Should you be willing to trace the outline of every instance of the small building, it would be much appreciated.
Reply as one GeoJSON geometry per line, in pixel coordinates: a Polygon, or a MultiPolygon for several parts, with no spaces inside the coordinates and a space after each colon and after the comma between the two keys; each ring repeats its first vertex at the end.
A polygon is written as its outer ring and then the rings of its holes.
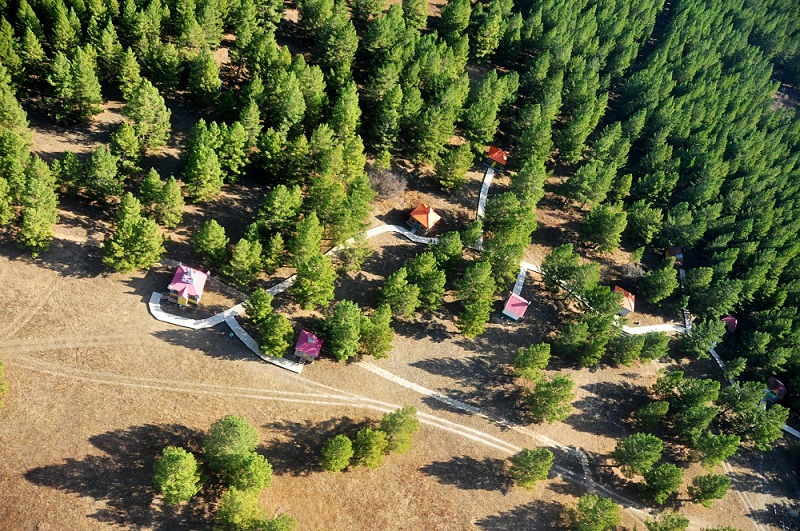
{"type": "Polygon", "coordinates": [[[531,303],[520,296],[512,292],[505,304],[502,314],[516,322],[523,317],[528,307],[531,303]]]}
{"type": "Polygon", "coordinates": [[[729,315],[721,318],[721,319],[725,324],[729,332],[733,334],[736,330],[738,325],[738,320],[733,316],[729,315]]]}
{"type": "Polygon", "coordinates": [[[191,303],[198,304],[201,300],[208,274],[180,264],[177,269],[173,277],[172,281],[168,286],[168,299],[180,305],[187,306],[191,303]]]}
{"type": "Polygon", "coordinates": [[[665,250],[665,257],[669,258],[670,257],[675,257],[675,267],[682,267],[684,260],[684,255],[681,246],[673,246],[665,250]]]}
{"type": "Polygon", "coordinates": [[[616,285],[615,284],[613,291],[622,294],[621,308],[617,315],[625,316],[635,311],[635,295],[616,285]]]}
{"type": "Polygon", "coordinates": [[[427,233],[442,217],[424,203],[422,203],[411,212],[408,224],[415,230],[423,234],[427,233]]]}
{"type": "Polygon", "coordinates": [[[487,165],[493,168],[501,168],[505,166],[507,162],[508,158],[508,154],[502,150],[498,148],[493,146],[489,146],[488,150],[488,154],[486,162],[487,165]]]}
{"type": "Polygon", "coordinates": [[[305,330],[302,330],[295,346],[295,356],[301,359],[312,362],[318,359],[319,357],[322,341],[315,335],[305,330]]]}

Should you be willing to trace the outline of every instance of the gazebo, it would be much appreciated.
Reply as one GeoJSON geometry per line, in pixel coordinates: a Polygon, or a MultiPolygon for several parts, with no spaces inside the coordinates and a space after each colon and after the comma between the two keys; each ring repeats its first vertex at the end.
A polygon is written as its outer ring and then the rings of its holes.
{"type": "Polygon", "coordinates": [[[516,322],[523,317],[528,307],[531,303],[520,296],[512,292],[505,304],[502,314],[516,322]]]}
{"type": "Polygon", "coordinates": [[[295,355],[300,359],[312,362],[319,358],[322,341],[315,335],[305,330],[302,330],[298,338],[295,348],[295,355]]]}
{"type": "Polygon", "coordinates": [[[423,234],[427,233],[442,217],[424,203],[422,203],[411,212],[408,224],[415,230],[423,234]]]}
{"type": "Polygon", "coordinates": [[[635,295],[616,285],[615,284],[613,292],[622,293],[623,297],[621,303],[621,308],[617,315],[624,316],[634,312],[635,306],[635,295]]]}
{"type": "Polygon", "coordinates": [[[502,150],[498,148],[493,146],[489,146],[488,151],[488,155],[486,163],[493,168],[503,167],[506,165],[508,158],[508,154],[502,150]]]}
{"type": "Polygon", "coordinates": [[[171,283],[168,286],[168,299],[182,306],[187,306],[191,303],[198,304],[202,297],[203,291],[207,278],[207,274],[192,268],[180,264],[176,270],[171,283]]]}

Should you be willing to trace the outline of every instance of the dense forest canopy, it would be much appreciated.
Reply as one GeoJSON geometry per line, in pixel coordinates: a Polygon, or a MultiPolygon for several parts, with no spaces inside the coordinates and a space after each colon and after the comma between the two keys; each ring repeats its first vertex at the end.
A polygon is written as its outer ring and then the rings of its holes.
{"type": "MultiPolygon", "coordinates": [[[[645,292],[677,309],[688,306],[712,341],[722,338],[718,318],[731,313],[739,319],[739,331],[723,340],[721,352],[756,381],[775,374],[788,382],[796,403],[800,384],[800,126],[795,111],[776,104],[776,90],[800,83],[800,14],[793,0],[633,0],[451,1],[437,10],[418,0],[387,5],[382,0],[299,0],[296,5],[263,0],[4,0],[0,32],[0,224],[34,254],[47,248],[57,216],[57,194],[69,193],[116,206],[118,228],[107,249],[106,263],[121,270],[145,266],[163,253],[155,221],[168,228],[178,224],[184,198],[207,202],[243,173],[258,173],[277,185],[237,248],[229,271],[248,280],[262,267],[273,268],[282,262],[285,240],[297,270],[330,270],[316,248],[299,248],[296,220],[317,219],[319,235],[339,243],[361,231],[375,193],[364,170],[368,155],[379,169],[402,157],[435,174],[445,190],[459,186],[469,165],[492,142],[511,152],[512,186],[487,206],[485,251],[496,287],[502,288],[513,277],[536,224],[535,211],[549,176],[555,176],[566,207],[580,212],[582,246],[608,252],[619,246],[682,247],[686,257],[683,289],[658,294],[653,280],[645,292]],[[44,110],[56,121],[68,124],[90,121],[110,98],[124,100],[125,124],[85,161],[70,153],[49,165],[32,154],[25,108],[44,110]],[[169,100],[184,98],[204,113],[184,145],[183,185],[138,167],[143,153],[161,150],[170,136],[169,100]],[[227,47],[230,61],[221,67],[213,53],[227,47]]],[[[213,236],[221,245],[201,251],[220,262],[228,238],[210,225],[201,242],[213,236]]]]}

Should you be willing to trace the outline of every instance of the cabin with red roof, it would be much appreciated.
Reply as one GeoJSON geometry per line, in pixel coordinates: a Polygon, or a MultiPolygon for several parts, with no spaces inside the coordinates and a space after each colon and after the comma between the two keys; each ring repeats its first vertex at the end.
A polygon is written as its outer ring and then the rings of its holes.
{"type": "Polygon", "coordinates": [[[615,285],[613,291],[619,293],[623,295],[621,303],[621,308],[617,315],[624,316],[634,312],[635,308],[635,295],[627,291],[620,287],[615,285]]]}
{"type": "Polygon", "coordinates": [[[489,146],[488,151],[488,155],[486,163],[493,168],[501,168],[505,166],[508,160],[508,154],[502,150],[498,148],[493,146],[489,146]]]}
{"type": "Polygon", "coordinates": [[[198,304],[201,300],[203,294],[203,290],[207,279],[208,274],[180,264],[176,270],[171,283],[168,286],[168,300],[183,306],[187,306],[190,304],[198,304]]]}
{"type": "Polygon", "coordinates": [[[523,317],[528,307],[531,303],[520,296],[512,292],[505,304],[502,314],[516,322],[523,317]]]}
{"type": "Polygon", "coordinates": [[[430,207],[429,207],[424,203],[422,203],[411,212],[408,224],[415,230],[423,234],[427,233],[442,217],[430,207]]]}
{"type": "Polygon", "coordinates": [[[312,362],[318,359],[319,357],[322,341],[315,335],[305,330],[302,330],[298,338],[295,348],[295,356],[306,361],[312,362]]]}

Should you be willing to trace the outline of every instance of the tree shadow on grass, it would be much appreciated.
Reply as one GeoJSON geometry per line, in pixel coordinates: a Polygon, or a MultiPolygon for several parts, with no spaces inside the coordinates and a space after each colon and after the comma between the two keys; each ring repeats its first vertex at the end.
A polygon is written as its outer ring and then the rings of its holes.
{"type": "Polygon", "coordinates": [[[264,363],[235,336],[231,337],[231,331],[226,324],[220,324],[211,328],[196,330],[185,328],[171,328],[167,330],[157,331],[153,335],[157,338],[169,344],[194,350],[200,350],[206,355],[213,358],[232,361],[251,361],[259,363],[264,363]]]}
{"type": "Polygon", "coordinates": [[[340,434],[346,435],[352,440],[358,430],[367,427],[375,427],[376,421],[368,419],[357,420],[346,417],[339,417],[320,422],[308,420],[297,422],[293,421],[279,420],[263,426],[266,431],[274,435],[273,439],[259,447],[259,453],[263,454],[272,465],[274,475],[303,476],[323,470],[320,464],[321,454],[321,449],[328,440],[340,434]]]}
{"type": "Polygon", "coordinates": [[[36,485],[53,488],[91,498],[105,504],[89,517],[105,524],[133,528],[147,528],[177,530],[209,528],[209,517],[203,493],[199,494],[202,502],[191,502],[174,508],[160,504],[152,506],[156,493],[152,485],[152,472],[155,461],[165,446],[181,446],[197,453],[202,439],[201,432],[176,424],[166,425],[149,424],[104,433],[90,437],[89,441],[102,453],[98,455],[88,455],[80,459],[69,458],[62,463],[30,469],[25,475],[26,479],[36,485]]]}
{"type": "Polygon", "coordinates": [[[39,253],[38,257],[33,258],[28,250],[22,249],[9,237],[0,237],[0,254],[16,261],[22,261],[34,266],[41,267],[51,270],[66,278],[95,278],[109,271],[102,264],[102,249],[74,241],[63,239],[53,239],[48,250],[39,253]]]}
{"type": "Polygon", "coordinates": [[[521,505],[495,515],[488,516],[474,523],[477,528],[489,531],[524,531],[550,529],[566,529],[560,524],[563,508],[559,503],[536,500],[529,503],[521,505]]]}
{"type": "Polygon", "coordinates": [[[427,475],[435,477],[441,483],[447,485],[453,485],[463,490],[501,491],[504,495],[513,486],[513,482],[505,470],[506,463],[503,459],[490,458],[476,459],[469,456],[456,456],[446,461],[437,461],[424,466],[420,470],[427,475]]]}

